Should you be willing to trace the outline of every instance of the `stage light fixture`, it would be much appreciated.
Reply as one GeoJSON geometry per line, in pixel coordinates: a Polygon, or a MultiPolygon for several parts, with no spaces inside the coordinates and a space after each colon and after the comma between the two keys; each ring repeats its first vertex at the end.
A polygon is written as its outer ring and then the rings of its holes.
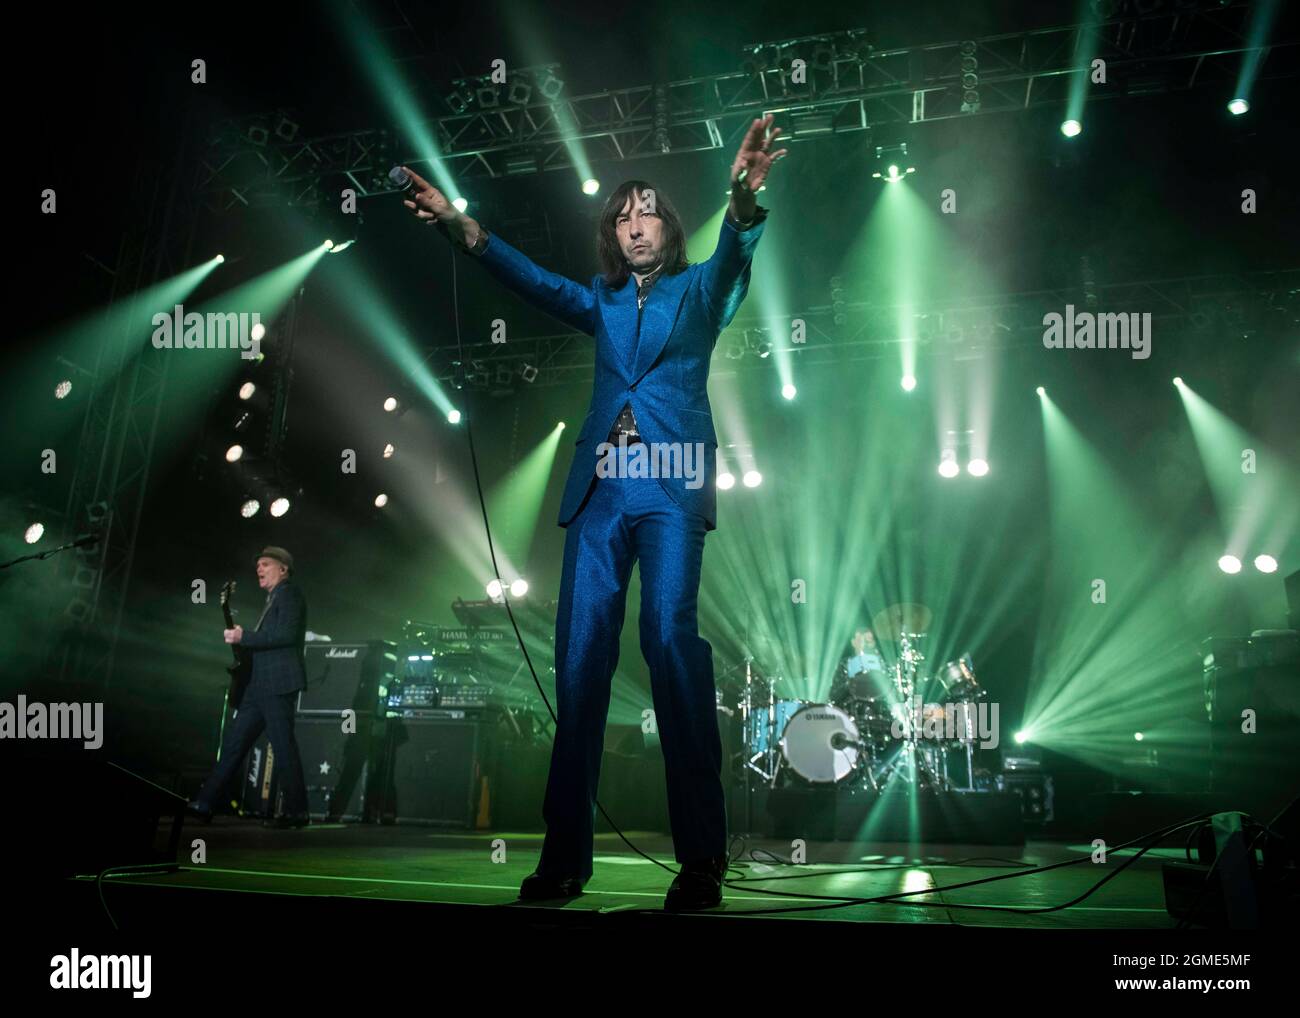
{"type": "Polygon", "coordinates": [[[461,420],[461,412],[456,409],[452,409],[447,416],[448,422],[456,426],[461,420]]]}
{"type": "Polygon", "coordinates": [[[907,174],[915,173],[915,168],[911,166],[907,167],[905,170],[901,170],[897,164],[890,164],[884,174],[879,171],[873,172],[872,179],[880,179],[885,183],[897,183],[903,180],[907,174]]]}
{"type": "Polygon", "coordinates": [[[747,488],[755,488],[761,485],[763,478],[761,473],[756,470],[749,470],[743,475],[742,482],[747,488]]]}
{"type": "Polygon", "coordinates": [[[521,598],[527,593],[529,586],[526,580],[520,578],[513,581],[510,585],[510,595],[515,598],[521,598]]]}
{"type": "Polygon", "coordinates": [[[941,456],[941,462],[938,468],[940,475],[946,478],[951,478],[955,477],[959,474],[960,469],[956,461],[954,449],[944,450],[941,456]]]}
{"type": "Polygon", "coordinates": [[[392,458],[395,453],[395,446],[391,443],[387,443],[383,449],[382,455],[384,459],[392,458]]]}
{"type": "Polygon", "coordinates": [[[548,71],[545,78],[538,85],[539,90],[546,99],[552,101],[558,96],[563,87],[564,82],[552,73],[548,71]]]}
{"type": "Polygon", "coordinates": [[[25,529],[24,536],[25,542],[30,545],[36,543],[42,538],[45,529],[43,523],[39,522],[34,522],[25,529]]]}
{"type": "Polygon", "coordinates": [[[1013,737],[1015,742],[1018,744],[1023,744],[1030,740],[1030,732],[1027,730],[1016,731],[1013,737]]]}
{"type": "Polygon", "coordinates": [[[793,400],[797,394],[797,389],[792,383],[787,383],[782,386],[781,395],[788,401],[793,400]]]}
{"type": "Polygon", "coordinates": [[[1235,98],[1230,100],[1227,106],[1229,112],[1235,116],[1239,116],[1244,114],[1249,111],[1250,107],[1248,100],[1241,98],[1235,98]]]}
{"type": "Polygon", "coordinates": [[[986,476],[989,471],[989,464],[983,459],[977,458],[971,460],[967,465],[967,471],[971,476],[980,477],[986,476]]]}
{"type": "Polygon", "coordinates": [[[1218,561],[1218,566],[1224,573],[1231,574],[1235,574],[1241,572],[1242,564],[1238,557],[1227,554],[1220,557],[1218,561]]]}
{"type": "Polygon", "coordinates": [[[394,396],[388,396],[383,403],[383,408],[385,412],[394,412],[399,405],[399,400],[394,396]]]}
{"type": "Polygon", "coordinates": [[[260,504],[258,500],[250,498],[241,503],[240,513],[243,518],[250,518],[256,515],[260,509],[260,504]]]}
{"type": "Polygon", "coordinates": [[[252,381],[247,381],[240,385],[238,392],[239,399],[245,401],[250,399],[256,391],[256,386],[252,381]]]}
{"type": "Polygon", "coordinates": [[[1082,130],[1082,125],[1078,120],[1072,119],[1066,119],[1060,126],[1060,130],[1063,135],[1068,138],[1072,138],[1078,136],[1082,130]]]}
{"type": "Polygon", "coordinates": [[[386,493],[380,493],[375,497],[374,502],[375,507],[380,508],[384,508],[388,503],[388,497],[386,493]]]}
{"type": "Polygon", "coordinates": [[[1036,393],[1041,397],[1045,396],[1045,388],[1041,385],[1036,387],[1036,393]]]}
{"type": "Polygon", "coordinates": [[[333,254],[338,254],[348,249],[357,241],[353,238],[330,246],[328,253],[333,254]]]}
{"type": "Polygon", "coordinates": [[[54,392],[55,398],[60,400],[66,398],[71,392],[72,384],[70,380],[65,379],[56,384],[54,392]]]}
{"type": "Polygon", "coordinates": [[[215,256],[214,260],[216,264],[223,264],[225,260],[224,254],[219,254],[215,256]]]}
{"type": "Polygon", "coordinates": [[[1184,385],[1182,378],[1179,376],[1175,376],[1172,381],[1173,385],[1180,388],[1184,385]]]}
{"type": "Polygon", "coordinates": [[[521,369],[521,376],[524,382],[530,384],[534,382],[538,376],[539,370],[535,365],[525,363],[521,369]]]}
{"type": "Polygon", "coordinates": [[[722,490],[728,490],[735,486],[735,476],[728,472],[722,472],[717,477],[716,483],[718,488],[722,490]]]}
{"type": "Polygon", "coordinates": [[[238,462],[242,457],[244,451],[242,446],[238,444],[234,444],[227,449],[225,455],[226,462],[233,463],[238,462]]]}
{"type": "Polygon", "coordinates": [[[911,392],[916,388],[917,382],[916,378],[910,374],[905,374],[901,380],[901,386],[904,391],[911,392]]]}
{"type": "Polygon", "coordinates": [[[1139,742],[1143,741],[1144,737],[1144,733],[1140,731],[1134,733],[1134,740],[1139,742]]]}
{"type": "Polygon", "coordinates": [[[490,599],[497,600],[502,596],[502,585],[500,581],[494,578],[486,584],[486,592],[490,599]]]}
{"type": "Polygon", "coordinates": [[[1255,557],[1254,564],[1257,570],[1263,573],[1273,573],[1277,571],[1278,567],[1277,561],[1273,556],[1266,554],[1262,554],[1255,557]]]}
{"type": "Polygon", "coordinates": [[[265,336],[266,328],[264,324],[259,321],[253,325],[250,331],[250,338],[254,341],[259,341],[265,336]]]}
{"type": "Polygon", "coordinates": [[[282,517],[289,511],[290,505],[290,500],[285,497],[280,497],[273,500],[269,510],[272,517],[278,518],[282,517]]]}
{"type": "Polygon", "coordinates": [[[598,180],[594,178],[589,178],[583,181],[582,187],[583,193],[587,195],[594,195],[600,190],[600,184],[598,180]]]}
{"type": "Polygon", "coordinates": [[[462,196],[463,197],[458,197],[452,201],[452,204],[459,212],[464,213],[468,206],[468,200],[462,196]]]}

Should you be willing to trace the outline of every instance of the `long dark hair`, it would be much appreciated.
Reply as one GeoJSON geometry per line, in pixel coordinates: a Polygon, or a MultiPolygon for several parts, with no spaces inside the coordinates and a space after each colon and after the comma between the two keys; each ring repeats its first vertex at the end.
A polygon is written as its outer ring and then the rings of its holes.
{"type": "Polygon", "coordinates": [[[631,180],[623,183],[607,198],[600,215],[597,239],[598,258],[604,281],[613,288],[620,288],[630,275],[630,270],[617,238],[616,221],[631,194],[635,203],[647,191],[654,191],[655,212],[660,216],[663,228],[663,264],[666,275],[675,275],[685,270],[689,264],[686,257],[686,240],[680,219],[673,205],[664,192],[643,180],[631,180]]]}

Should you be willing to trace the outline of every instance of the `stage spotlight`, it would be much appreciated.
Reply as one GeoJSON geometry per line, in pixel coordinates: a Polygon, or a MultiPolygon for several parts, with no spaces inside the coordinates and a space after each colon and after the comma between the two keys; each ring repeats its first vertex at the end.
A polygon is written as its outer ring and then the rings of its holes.
{"type": "Polygon", "coordinates": [[[1079,121],[1072,119],[1063,121],[1060,127],[1060,131],[1065,137],[1070,138],[1075,137],[1080,134],[1082,130],[1082,126],[1079,121]]]}
{"type": "Polygon", "coordinates": [[[388,503],[388,497],[386,493],[379,493],[374,500],[374,505],[378,508],[384,508],[388,503]]]}
{"type": "Polygon", "coordinates": [[[938,468],[940,475],[946,478],[951,478],[955,477],[959,474],[960,470],[955,458],[955,452],[952,450],[945,450],[941,457],[941,462],[938,468]]]}
{"type": "Polygon", "coordinates": [[[464,213],[468,206],[468,201],[463,197],[458,197],[452,201],[453,206],[460,212],[464,213]]]}
{"type": "Polygon", "coordinates": [[[239,400],[248,400],[253,396],[256,391],[256,385],[250,381],[246,381],[240,387],[238,391],[239,400]]]}
{"type": "Polygon", "coordinates": [[[899,166],[895,164],[890,164],[884,174],[878,171],[872,173],[873,179],[880,179],[887,183],[897,183],[904,179],[906,175],[915,172],[915,168],[910,166],[904,170],[900,170],[899,166]]]}
{"type": "Polygon", "coordinates": [[[395,446],[391,443],[389,443],[384,446],[382,454],[383,458],[392,458],[395,453],[395,446]]]}
{"type": "Polygon", "coordinates": [[[735,476],[728,472],[722,472],[717,477],[716,483],[718,488],[724,490],[728,490],[735,486],[735,476]]]}
{"type": "Polygon", "coordinates": [[[1134,733],[1134,737],[1135,741],[1143,741],[1145,735],[1139,731],[1134,733]]]}
{"type": "Polygon", "coordinates": [[[35,544],[41,539],[44,533],[44,525],[38,521],[25,528],[24,539],[27,544],[35,544]]]}
{"type": "Polygon", "coordinates": [[[1036,387],[1036,392],[1040,397],[1045,396],[1045,388],[1041,385],[1036,387]]]}
{"type": "Polygon", "coordinates": [[[753,488],[758,487],[762,482],[762,474],[756,470],[749,470],[743,475],[742,482],[746,487],[753,488]]]}
{"type": "Polygon", "coordinates": [[[1234,98],[1228,103],[1227,107],[1230,113],[1236,116],[1242,115],[1249,111],[1250,107],[1248,100],[1241,98],[1234,98]]]}
{"type": "Polygon", "coordinates": [[[1277,561],[1273,556],[1265,554],[1260,554],[1254,560],[1254,564],[1257,570],[1264,573],[1273,573],[1277,571],[1278,567],[1277,561]]]}
{"type": "Polygon", "coordinates": [[[250,518],[257,514],[260,509],[260,504],[258,500],[250,498],[241,503],[240,513],[243,518],[250,518]]]}
{"type": "Polygon", "coordinates": [[[328,253],[332,254],[336,254],[346,250],[356,242],[354,238],[340,243],[331,245],[329,249],[328,253]]]}
{"type": "Polygon", "coordinates": [[[545,78],[538,83],[539,90],[548,101],[554,101],[559,94],[563,87],[564,82],[552,73],[548,71],[545,78]]]}
{"type": "Polygon", "coordinates": [[[1027,730],[1016,731],[1013,737],[1015,742],[1018,744],[1024,744],[1030,739],[1030,732],[1027,730]]]}
{"type": "Polygon", "coordinates": [[[513,581],[510,585],[510,595],[515,598],[521,598],[527,593],[529,586],[526,580],[520,578],[513,581]]]}
{"type": "Polygon", "coordinates": [[[1235,556],[1228,554],[1219,558],[1218,563],[1219,567],[1224,573],[1231,574],[1235,574],[1240,572],[1242,567],[1241,561],[1235,556]]]}
{"type": "Polygon", "coordinates": [[[64,399],[69,395],[72,385],[71,381],[65,379],[56,384],[54,394],[56,399],[64,399]]]}
{"type": "Polygon", "coordinates": [[[225,259],[223,254],[218,254],[214,260],[216,264],[224,264],[225,259]]]}
{"type": "Polygon", "coordinates": [[[264,324],[260,322],[256,322],[252,327],[250,331],[250,338],[254,341],[259,341],[265,336],[266,328],[264,324]]]}
{"type": "Polygon", "coordinates": [[[787,383],[782,387],[781,394],[787,400],[793,400],[798,392],[796,388],[792,383],[787,383]]]}
{"type": "Polygon", "coordinates": [[[1181,388],[1184,383],[1180,376],[1175,376],[1172,381],[1175,386],[1181,388]]]}
{"type": "Polygon", "coordinates": [[[494,578],[486,584],[486,592],[490,599],[497,600],[502,596],[502,585],[500,581],[494,578]]]}
{"type": "Polygon", "coordinates": [[[600,186],[599,181],[594,178],[589,178],[583,181],[582,187],[583,193],[587,195],[595,195],[599,190],[600,186]]]}
{"type": "Polygon", "coordinates": [[[456,409],[452,409],[447,416],[448,422],[456,426],[461,420],[461,412],[456,409]]]}
{"type": "Polygon", "coordinates": [[[225,455],[225,459],[230,463],[238,462],[241,458],[244,451],[242,446],[238,444],[234,444],[227,449],[225,455]]]}
{"type": "Polygon", "coordinates": [[[322,243],[321,247],[328,251],[330,249],[334,246],[334,241],[331,239],[327,239],[322,243]]]}
{"type": "Polygon", "coordinates": [[[271,516],[278,518],[283,516],[289,511],[290,505],[290,500],[285,497],[279,497],[272,501],[269,509],[271,516]]]}
{"type": "Polygon", "coordinates": [[[901,380],[901,385],[904,391],[911,392],[916,388],[917,382],[916,378],[910,374],[905,374],[901,380]]]}
{"type": "Polygon", "coordinates": [[[564,430],[567,424],[563,421],[559,421],[557,425],[559,430],[564,430]]]}
{"type": "Polygon", "coordinates": [[[977,458],[971,460],[967,465],[967,471],[971,476],[980,477],[986,476],[989,471],[989,466],[985,460],[977,458]]]}

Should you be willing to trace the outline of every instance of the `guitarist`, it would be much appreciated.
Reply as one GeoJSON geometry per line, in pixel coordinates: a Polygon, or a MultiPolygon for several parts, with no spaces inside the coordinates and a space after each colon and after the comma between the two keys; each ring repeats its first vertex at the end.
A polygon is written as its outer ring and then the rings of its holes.
{"type": "Polygon", "coordinates": [[[238,707],[233,724],[229,727],[219,763],[188,807],[190,814],[206,822],[211,819],[213,807],[263,730],[267,731],[280,773],[284,812],[266,825],[279,828],[304,827],[308,822],[308,803],[301,759],[293,731],[296,695],[306,685],[303,652],[306,629],[306,605],[302,590],[292,578],[293,558],[285,549],[268,545],[255,562],[259,585],[267,594],[266,604],[255,630],[247,633],[239,624],[224,630],[224,642],[242,650],[239,656],[251,658],[251,676],[241,698],[234,683],[231,690],[238,707]]]}

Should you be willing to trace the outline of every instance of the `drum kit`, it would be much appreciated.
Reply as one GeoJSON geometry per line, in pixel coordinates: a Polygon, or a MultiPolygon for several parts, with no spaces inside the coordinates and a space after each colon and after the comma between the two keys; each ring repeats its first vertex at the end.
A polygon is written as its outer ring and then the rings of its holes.
{"type": "Polygon", "coordinates": [[[892,646],[893,665],[884,665],[884,655],[867,659],[881,664],[849,674],[846,661],[838,666],[828,702],[813,702],[788,695],[792,680],[766,676],[748,656],[719,676],[719,710],[739,728],[739,747],[734,759],[746,772],[748,783],[756,779],[772,787],[794,785],[846,788],[850,792],[896,791],[899,783],[930,791],[972,791],[984,783],[974,756],[977,708],[987,695],[977,678],[970,653],[929,671],[923,651],[933,613],[923,604],[907,603],[890,606],[871,619],[876,638],[892,646]]]}

